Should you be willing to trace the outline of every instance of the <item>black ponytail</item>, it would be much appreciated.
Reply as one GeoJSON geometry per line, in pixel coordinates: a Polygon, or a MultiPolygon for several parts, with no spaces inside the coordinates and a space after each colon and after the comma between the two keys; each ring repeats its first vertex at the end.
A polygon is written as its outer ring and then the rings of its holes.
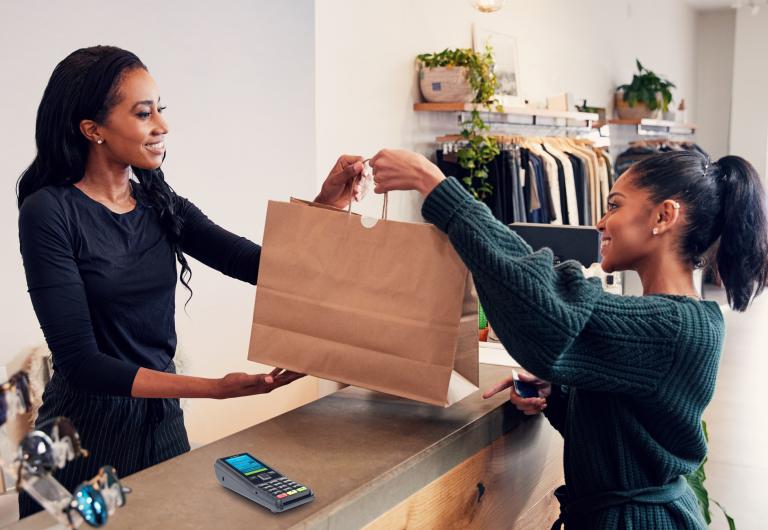
{"type": "MultiPolygon", "coordinates": [[[[80,181],[84,175],[89,148],[89,143],[80,130],[80,122],[87,119],[104,124],[110,111],[119,101],[119,85],[124,75],[134,69],[148,69],[134,53],[111,46],[96,46],[76,50],[56,66],[45,90],[38,110],[35,135],[37,154],[31,165],[23,172],[17,183],[17,201],[19,209],[27,197],[45,186],[70,185],[80,181]]],[[[191,270],[180,246],[182,220],[177,210],[178,197],[166,182],[160,169],[150,170],[132,167],[133,174],[141,185],[136,187],[138,198],[156,210],[181,268],[180,281],[192,296],[188,282],[191,277],[191,270]]]]}
{"type": "Polygon", "coordinates": [[[636,186],[649,191],[652,201],[659,202],[669,199],[678,199],[686,205],[687,224],[680,243],[680,254],[696,268],[706,264],[706,256],[715,256],[712,264],[722,279],[730,306],[737,311],[745,311],[753,298],[760,294],[768,283],[768,222],[766,214],[766,196],[758,174],[750,163],[738,156],[726,156],[714,163],[696,151],[666,152],[646,159],[633,165],[627,172],[636,186]]]}
{"type": "Polygon", "coordinates": [[[744,311],[749,305],[752,299],[762,292],[768,282],[768,232],[766,214],[766,196],[758,174],[753,166],[741,157],[727,156],[720,159],[716,164],[717,177],[722,181],[721,205],[722,209],[722,229],[718,248],[716,254],[716,268],[725,287],[729,302],[735,310],[744,311]]]}

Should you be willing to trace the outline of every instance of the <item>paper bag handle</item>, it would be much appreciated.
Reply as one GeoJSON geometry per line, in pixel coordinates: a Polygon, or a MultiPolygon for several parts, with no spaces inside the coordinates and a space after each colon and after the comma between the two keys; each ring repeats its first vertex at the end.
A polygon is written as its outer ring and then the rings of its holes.
{"type": "MultiPolygon", "coordinates": [[[[388,212],[388,192],[384,192],[383,203],[381,218],[383,220],[387,220],[388,212]]],[[[354,185],[350,189],[349,205],[348,203],[347,213],[350,214],[352,213],[352,204],[354,201],[354,185]]]]}

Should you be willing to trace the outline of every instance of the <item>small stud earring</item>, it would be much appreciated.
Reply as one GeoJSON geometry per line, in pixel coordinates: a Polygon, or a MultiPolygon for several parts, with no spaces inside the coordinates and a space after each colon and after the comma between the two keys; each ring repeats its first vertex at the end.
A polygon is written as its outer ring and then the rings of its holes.
{"type": "Polygon", "coordinates": [[[97,144],[101,145],[102,143],[103,145],[104,140],[102,139],[98,139],[97,142],[97,144]]]}
{"type": "Polygon", "coordinates": [[[652,233],[655,237],[655,235],[658,235],[658,228],[654,228],[652,229],[652,233]]]}

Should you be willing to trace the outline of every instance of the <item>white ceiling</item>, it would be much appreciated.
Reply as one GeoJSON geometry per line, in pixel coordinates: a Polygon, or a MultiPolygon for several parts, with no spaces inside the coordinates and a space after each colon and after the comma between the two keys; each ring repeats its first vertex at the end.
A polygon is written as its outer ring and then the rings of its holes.
{"type": "Polygon", "coordinates": [[[685,0],[686,3],[697,9],[705,10],[714,9],[729,8],[735,4],[735,0],[685,0]]]}

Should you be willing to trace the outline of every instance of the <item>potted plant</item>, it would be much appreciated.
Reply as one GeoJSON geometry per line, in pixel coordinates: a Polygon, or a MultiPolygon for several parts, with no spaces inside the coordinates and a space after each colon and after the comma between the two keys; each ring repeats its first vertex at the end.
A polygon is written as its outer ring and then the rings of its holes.
{"type": "Polygon", "coordinates": [[[475,102],[484,103],[492,100],[497,84],[496,77],[493,71],[493,59],[491,47],[487,47],[484,52],[477,52],[468,48],[446,49],[440,52],[423,54],[418,55],[420,89],[425,100],[432,102],[475,102]]]}
{"type": "MultiPolygon", "coordinates": [[[[696,470],[689,475],[685,475],[688,484],[695,494],[698,501],[700,510],[707,524],[711,524],[712,518],[710,510],[710,501],[715,503],[723,513],[730,530],[735,530],[736,526],[733,518],[719,502],[710,497],[704,483],[706,479],[706,475],[704,467],[708,459],[706,456],[696,470]]],[[[702,421],[702,427],[705,440],[708,444],[709,440],[706,421],[702,421]]]]}
{"type": "MultiPolygon", "coordinates": [[[[472,102],[485,106],[489,111],[496,102],[494,96],[498,83],[493,70],[493,56],[491,47],[487,46],[483,52],[477,52],[471,49],[446,49],[438,53],[418,54],[420,88],[425,99],[429,101],[472,102]]],[[[492,187],[487,183],[488,171],[487,164],[501,152],[494,137],[483,134],[490,129],[482,119],[478,110],[474,108],[471,120],[464,125],[461,134],[466,143],[457,153],[460,166],[468,171],[462,180],[475,197],[482,200],[492,193],[492,187]]]]}
{"type": "Polygon", "coordinates": [[[646,68],[636,59],[638,72],[634,75],[631,83],[617,87],[616,102],[616,107],[619,118],[624,119],[638,119],[654,117],[662,110],[668,112],[669,104],[672,100],[671,88],[676,88],[674,84],[646,68]]]}

